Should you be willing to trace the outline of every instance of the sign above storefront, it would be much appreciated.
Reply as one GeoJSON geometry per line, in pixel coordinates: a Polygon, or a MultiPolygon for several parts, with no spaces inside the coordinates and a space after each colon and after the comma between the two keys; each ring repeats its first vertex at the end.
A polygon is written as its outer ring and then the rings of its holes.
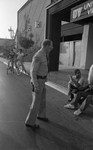
{"type": "Polygon", "coordinates": [[[73,22],[86,18],[91,17],[89,16],[93,16],[93,0],[89,0],[89,1],[83,3],[71,9],[71,16],[70,21],[73,22]]]}

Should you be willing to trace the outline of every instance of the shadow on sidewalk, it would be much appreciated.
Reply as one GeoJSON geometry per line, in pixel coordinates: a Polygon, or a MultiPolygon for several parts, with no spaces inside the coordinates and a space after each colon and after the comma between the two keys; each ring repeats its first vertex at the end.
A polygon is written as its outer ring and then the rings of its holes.
{"type": "MultiPolygon", "coordinates": [[[[58,124],[54,122],[50,121],[46,126],[48,127],[44,127],[37,131],[37,134],[44,139],[47,139],[52,146],[52,142],[54,146],[57,146],[59,150],[80,150],[85,149],[85,144],[88,149],[89,147],[89,150],[92,150],[93,146],[93,142],[92,144],[93,138],[88,136],[86,137],[85,135],[81,133],[76,130],[70,129],[68,124],[68,128],[64,126],[58,124]]],[[[50,148],[53,149],[53,148],[54,147],[50,148]]]]}

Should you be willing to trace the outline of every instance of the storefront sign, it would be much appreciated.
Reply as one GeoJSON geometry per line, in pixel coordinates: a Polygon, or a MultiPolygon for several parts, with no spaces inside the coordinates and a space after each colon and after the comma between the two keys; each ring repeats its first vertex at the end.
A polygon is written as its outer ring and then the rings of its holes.
{"type": "Polygon", "coordinates": [[[82,4],[75,7],[71,10],[71,20],[70,18],[71,22],[72,22],[83,19],[88,17],[93,16],[93,0],[89,0],[91,1],[88,1],[84,3],[82,3],[82,4]]]}

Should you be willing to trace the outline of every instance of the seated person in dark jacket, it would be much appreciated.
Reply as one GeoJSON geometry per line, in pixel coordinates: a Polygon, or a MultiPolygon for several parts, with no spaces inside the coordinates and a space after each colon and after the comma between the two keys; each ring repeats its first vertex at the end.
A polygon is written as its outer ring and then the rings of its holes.
{"type": "Polygon", "coordinates": [[[79,95],[76,100],[82,95],[86,97],[85,98],[78,109],[74,112],[74,115],[78,115],[77,116],[84,112],[88,106],[92,103],[93,103],[93,65],[91,65],[88,76],[89,89],[88,89],[84,92],[80,94],[79,95]]]}
{"type": "Polygon", "coordinates": [[[84,87],[86,83],[84,82],[86,82],[84,78],[81,74],[80,70],[79,69],[75,69],[74,74],[76,75],[70,76],[69,75],[70,81],[68,83],[68,93],[69,99],[68,100],[70,103],[73,99],[79,88],[80,88],[84,87]]]}
{"type": "Polygon", "coordinates": [[[88,76],[88,85],[84,88],[80,88],[83,90],[79,90],[77,93],[75,100],[69,104],[68,104],[63,107],[73,109],[77,109],[74,113],[74,115],[80,115],[89,105],[92,101],[93,93],[93,64],[90,68],[88,76]],[[79,103],[79,108],[78,106],[79,103]],[[81,99],[82,97],[82,101],[81,99]],[[81,100],[81,104],[80,102],[81,100]]]}

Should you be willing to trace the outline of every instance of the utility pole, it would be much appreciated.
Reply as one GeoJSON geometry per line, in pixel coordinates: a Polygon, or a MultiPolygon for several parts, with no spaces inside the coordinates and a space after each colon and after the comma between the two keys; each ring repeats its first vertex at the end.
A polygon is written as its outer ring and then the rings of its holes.
{"type": "Polygon", "coordinates": [[[14,39],[14,31],[11,26],[8,30],[10,33],[11,40],[12,39],[14,39]]]}

